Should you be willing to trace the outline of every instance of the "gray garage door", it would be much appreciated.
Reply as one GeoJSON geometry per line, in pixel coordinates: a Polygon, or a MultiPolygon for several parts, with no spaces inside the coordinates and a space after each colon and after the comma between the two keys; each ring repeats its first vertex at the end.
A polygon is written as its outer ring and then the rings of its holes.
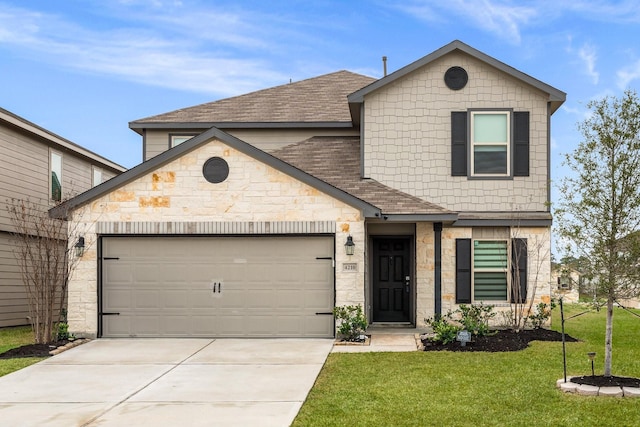
{"type": "Polygon", "coordinates": [[[318,236],[300,237],[106,237],[102,239],[102,268],[101,295],[102,299],[101,330],[105,337],[333,337],[333,316],[325,314],[331,312],[334,302],[333,237],[318,236]]]}

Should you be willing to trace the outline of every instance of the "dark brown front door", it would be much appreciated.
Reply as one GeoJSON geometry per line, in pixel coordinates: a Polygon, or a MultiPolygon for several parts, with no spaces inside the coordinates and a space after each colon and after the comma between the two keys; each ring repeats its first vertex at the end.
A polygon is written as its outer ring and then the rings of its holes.
{"type": "Polygon", "coordinates": [[[373,315],[373,322],[410,322],[410,316],[409,312],[411,291],[410,286],[410,238],[374,238],[373,243],[373,315]]]}

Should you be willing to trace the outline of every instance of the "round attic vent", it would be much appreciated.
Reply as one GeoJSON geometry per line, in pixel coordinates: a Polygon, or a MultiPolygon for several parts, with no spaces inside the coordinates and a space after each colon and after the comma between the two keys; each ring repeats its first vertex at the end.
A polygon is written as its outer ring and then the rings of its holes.
{"type": "Polygon", "coordinates": [[[219,157],[212,157],[205,162],[203,166],[203,175],[206,180],[211,183],[220,183],[226,180],[229,174],[229,166],[227,162],[223,159],[219,157]]]}
{"type": "Polygon", "coordinates": [[[445,84],[452,90],[459,90],[465,87],[468,81],[468,76],[466,70],[459,66],[455,66],[448,69],[445,74],[444,77],[445,84]]]}

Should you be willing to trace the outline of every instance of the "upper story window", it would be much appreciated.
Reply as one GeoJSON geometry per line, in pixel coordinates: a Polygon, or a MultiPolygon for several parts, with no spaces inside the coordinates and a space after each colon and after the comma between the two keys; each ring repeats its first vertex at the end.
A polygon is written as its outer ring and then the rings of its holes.
{"type": "MultiPolygon", "coordinates": [[[[451,175],[478,179],[479,178],[497,179],[529,176],[530,162],[530,115],[528,111],[519,112],[508,109],[502,110],[483,110],[455,111],[451,113],[451,175]]],[[[541,144],[547,141],[536,141],[541,144]]]]}
{"type": "Polygon", "coordinates": [[[195,135],[170,135],[170,148],[172,148],[192,138],[195,135]]]}
{"type": "Polygon", "coordinates": [[[471,113],[471,145],[470,149],[471,161],[471,176],[510,176],[510,159],[511,131],[510,120],[511,116],[509,112],[487,111],[476,111],[471,113]]]}
{"type": "Polygon", "coordinates": [[[50,196],[51,200],[56,201],[61,201],[62,197],[62,154],[52,151],[50,153],[50,196]]]}
{"type": "Polygon", "coordinates": [[[102,183],[103,181],[102,173],[102,169],[98,168],[99,167],[92,166],[92,187],[94,187],[102,183]]]}

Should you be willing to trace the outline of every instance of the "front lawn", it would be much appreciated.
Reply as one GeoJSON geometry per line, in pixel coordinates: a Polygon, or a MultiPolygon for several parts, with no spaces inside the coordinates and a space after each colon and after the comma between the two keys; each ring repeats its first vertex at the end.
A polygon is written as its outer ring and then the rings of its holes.
{"type": "MultiPolygon", "coordinates": [[[[22,327],[14,327],[0,328],[0,354],[10,349],[33,343],[34,339],[31,327],[27,326],[22,327]]],[[[14,358],[6,359],[0,358],[0,376],[2,376],[43,360],[43,358],[38,358],[32,357],[30,358],[14,358]]]]}
{"type": "MultiPolygon", "coordinates": [[[[620,426],[640,425],[640,399],[624,398],[588,397],[562,393],[554,385],[563,375],[561,342],[535,342],[527,349],[519,352],[501,353],[420,352],[408,353],[331,353],[325,365],[293,425],[302,426],[463,426],[469,425],[522,426],[540,425],[569,426],[613,425],[620,426]]],[[[568,375],[583,375],[592,373],[587,352],[596,351],[596,375],[602,374],[604,351],[605,312],[581,315],[565,323],[566,333],[583,342],[567,343],[568,375]]],[[[613,375],[640,377],[640,347],[637,343],[640,329],[640,318],[616,308],[614,320],[613,375]]],[[[584,310],[579,306],[565,307],[565,318],[584,310]]],[[[560,330],[559,308],[555,308],[553,320],[555,330],[560,330]]]]}

